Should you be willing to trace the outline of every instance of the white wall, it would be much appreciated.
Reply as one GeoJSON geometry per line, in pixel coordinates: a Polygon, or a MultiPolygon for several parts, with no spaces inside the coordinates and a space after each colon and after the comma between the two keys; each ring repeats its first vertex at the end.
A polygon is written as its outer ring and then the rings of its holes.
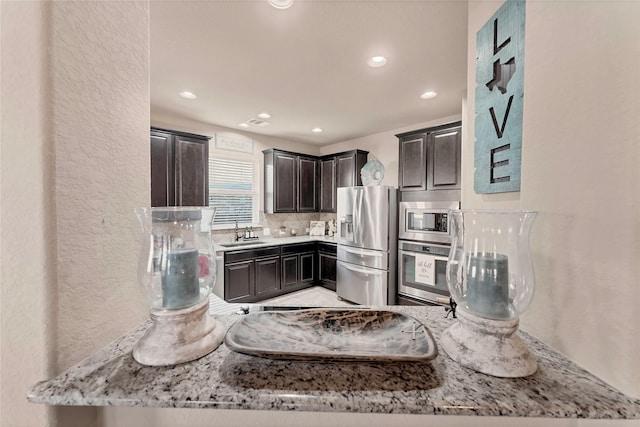
{"type": "Polygon", "coordinates": [[[139,324],[148,315],[135,281],[140,232],[132,208],[149,204],[149,136],[148,47],[148,2],[7,2],[1,3],[2,45],[2,172],[1,240],[2,292],[1,405],[0,426],[95,425],[98,412],[95,408],[53,408],[26,402],[26,392],[36,382],[57,374],[139,324]]]}
{"type": "Polygon", "coordinates": [[[0,359],[0,426],[30,425],[43,427],[52,417],[52,409],[46,406],[29,404],[25,398],[26,392],[34,383],[53,375],[55,360],[54,307],[50,302],[55,296],[55,264],[53,242],[50,237],[55,225],[51,215],[53,206],[52,191],[53,168],[51,147],[52,139],[49,128],[50,94],[47,79],[47,55],[46,30],[49,10],[46,4],[34,2],[0,2],[0,19],[2,47],[1,67],[1,96],[0,205],[0,327],[1,336],[0,359]]]}
{"type": "Polygon", "coordinates": [[[469,2],[468,99],[463,146],[463,204],[464,208],[531,209],[540,211],[532,231],[532,248],[536,278],[536,294],[530,308],[522,317],[521,326],[628,395],[640,398],[640,266],[640,179],[638,173],[640,158],[640,25],[640,2],[553,2],[529,0],[526,7],[522,185],[521,192],[479,196],[473,192],[473,108],[475,100],[475,34],[503,2],[469,2]]]}

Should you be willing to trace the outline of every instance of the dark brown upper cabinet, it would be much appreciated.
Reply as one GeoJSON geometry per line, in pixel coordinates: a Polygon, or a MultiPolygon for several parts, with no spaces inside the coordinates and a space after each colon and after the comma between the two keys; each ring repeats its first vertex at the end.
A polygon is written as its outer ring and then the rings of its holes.
{"type": "Polygon", "coordinates": [[[409,190],[425,190],[427,187],[427,134],[424,133],[410,135],[404,136],[399,139],[399,157],[400,161],[399,188],[404,191],[409,190]]]}
{"type": "Polygon", "coordinates": [[[319,208],[320,212],[336,212],[336,187],[336,161],[335,156],[331,156],[327,157],[320,158],[320,204],[319,208]]]}
{"type": "Polygon", "coordinates": [[[318,212],[318,177],[319,173],[318,168],[318,159],[314,157],[298,156],[297,162],[298,164],[298,185],[297,212],[318,212]]]}
{"type": "Polygon", "coordinates": [[[157,128],[151,128],[150,138],[151,176],[151,206],[208,206],[208,167],[209,137],[157,128]]]}
{"type": "Polygon", "coordinates": [[[270,149],[264,151],[264,191],[265,212],[270,213],[297,212],[316,212],[318,204],[318,190],[317,186],[318,176],[318,161],[316,157],[279,150],[270,149]]]}
{"type": "Polygon", "coordinates": [[[399,190],[404,191],[416,191],[459,190],[461,186],[461,121],[449,124],[395,135],[399,138],[399,190]]]}
{"type": "Polygon", "coordinates": [[[266,213],[295,212],[336,212],[336,206],[337,188],[361,185],[360,169],[366,164],[368,151],[356,150],[319,157],[273,149],[263,150],[264,156],[264,196],[266,213]]]}
{"type": "Polygon", "coordinates": [[[368,152],[361,150],[351,150],[353,151],[344,152],[322,157],[320,161],[320,212],[336,212],[337,188],[344,187],[358,186],[362,185],[360,171],[367,161],[368,152]]]}
{"type": "Polygon", "coordinates": [[[440,190],[461,189],[461,127],[457,127],[446,129],[430,133],[428,139],[428,158],[427,169],[428,173],[427,190],[440,190]]]}

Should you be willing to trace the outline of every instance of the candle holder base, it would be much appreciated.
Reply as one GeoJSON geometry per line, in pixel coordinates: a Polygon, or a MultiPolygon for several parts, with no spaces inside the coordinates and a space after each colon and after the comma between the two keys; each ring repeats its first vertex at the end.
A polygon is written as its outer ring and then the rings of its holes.
{"type": "Polygon", "coordinates": [[[487,319],[474,315],[462,310],[458,310],[458,320],[441,335],[440,342],[441,347],[450,357],[461,365],[479,372],[498,377],[515,378],[529,376],[536,372],[538,363],[519,336],[514,333],[518,330],[519,319],[495,320],[487,319]]]}
{"type": "Polygon", "coordinates": [[[153,323],[143,336],[136,344],[133,350],[133,358],[141,364],[151,366],[164,366],[177,364],[195,360],[206,355],[218,347],[224,338],[225,328],[211,316],[208,315],[209,301],[208,299],[195,306],[179,310],[152,309],[150,316],[153,323]]]}

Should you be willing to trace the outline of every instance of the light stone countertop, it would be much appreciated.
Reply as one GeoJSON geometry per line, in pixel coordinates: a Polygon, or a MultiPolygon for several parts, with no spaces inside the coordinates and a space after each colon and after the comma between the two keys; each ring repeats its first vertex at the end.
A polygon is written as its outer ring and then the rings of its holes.
{"type": "Polygon", "coordinates": [[[300,236],[293,236],[275,237],[271,236],[263,237],[257,240],[240,241],[241,245],[229,247],[222,245],[231,244],[235,242],[217,243],[215,245],[216,252],[225,252],[235,250],[243,250],[278,245],[284,245],[300,243],[319,242],[336,243],[337,241],[335,236],[317,236],[304,235],[300,236]]]}
{"type": "MultiPolygon", "coordinates": [[[[518,331],[538,361],[538,371],[530,377],[517,379],[494,378],[462,367],[447,356],[441,349],[437,358],[430,362],[373,363],[367,362],[302,362],[270,360],[232,352],[224,344],[208,355],[196,361],[169,367],[149,367],[138,364],[132,357],[132,347],[151,324],[147,321],[89,358],[56,377],[36,384],[27,394],[31,402],[59,405],[164,407],[381,413],[579,418],[640,419],[640,401],[625,396],[525,332],[518,331]]],[[[416,307],[395,306],[383,308],[401,312],[414,317],[428,326],[438,344],[441,333],[454,320],[444,318],[443,307],[416,307]]],[[[227,328],[238,319],[239,315],[216,316],[227,328]]]]}

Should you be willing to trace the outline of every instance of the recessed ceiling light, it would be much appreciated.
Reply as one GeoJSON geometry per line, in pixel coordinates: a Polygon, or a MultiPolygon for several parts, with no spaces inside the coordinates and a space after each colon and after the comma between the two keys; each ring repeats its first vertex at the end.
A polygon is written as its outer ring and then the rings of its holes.
{"type": "Polygon", "coordinates": [[[193,93],[188,91],[182,91],[184,92],[180,92],[180,96],[187,99],[194,99],[198,97],[193,93]]]}
{"type": "Polygon", "coordinates": [[[319,128],[315,127],[317,128],[313,128],[312,131],[312,132],[316,133],[320,133],[323,132],[323,129],[319,128]]]}
{"type": "Polygon", "coordinates": [[[371,58],[367,61],[367,62],[370,67],[379,67],[383,66],[387,63],[387,59],[385,57],[381,56],[375,56],[371,58]]]}
{"type": "Polygon", "coordinates": [[[437,96],[437,93],[433,91],[427,91],[420,95],[420,98],[425,99],[429,99],[433,98],[437,96]]]}
{"type": "Polygon", "coordinates": [[[265,112],[258,114],[258,117],[263,119],[267,119],[271,118],[270,114],[269,114],[265,112]]]}
{"type": "Polygon", "coordinates": [[[248,128],[250,125],[247,123],[240,123],[239,126],[244,128],[248,128]]]}
{"type": "Polygon", "coordinates": [[[268,3],[275,8],[280,9],[286,9],[290,7],[293,3],[293,0],[268,0],[268,3]]]}

